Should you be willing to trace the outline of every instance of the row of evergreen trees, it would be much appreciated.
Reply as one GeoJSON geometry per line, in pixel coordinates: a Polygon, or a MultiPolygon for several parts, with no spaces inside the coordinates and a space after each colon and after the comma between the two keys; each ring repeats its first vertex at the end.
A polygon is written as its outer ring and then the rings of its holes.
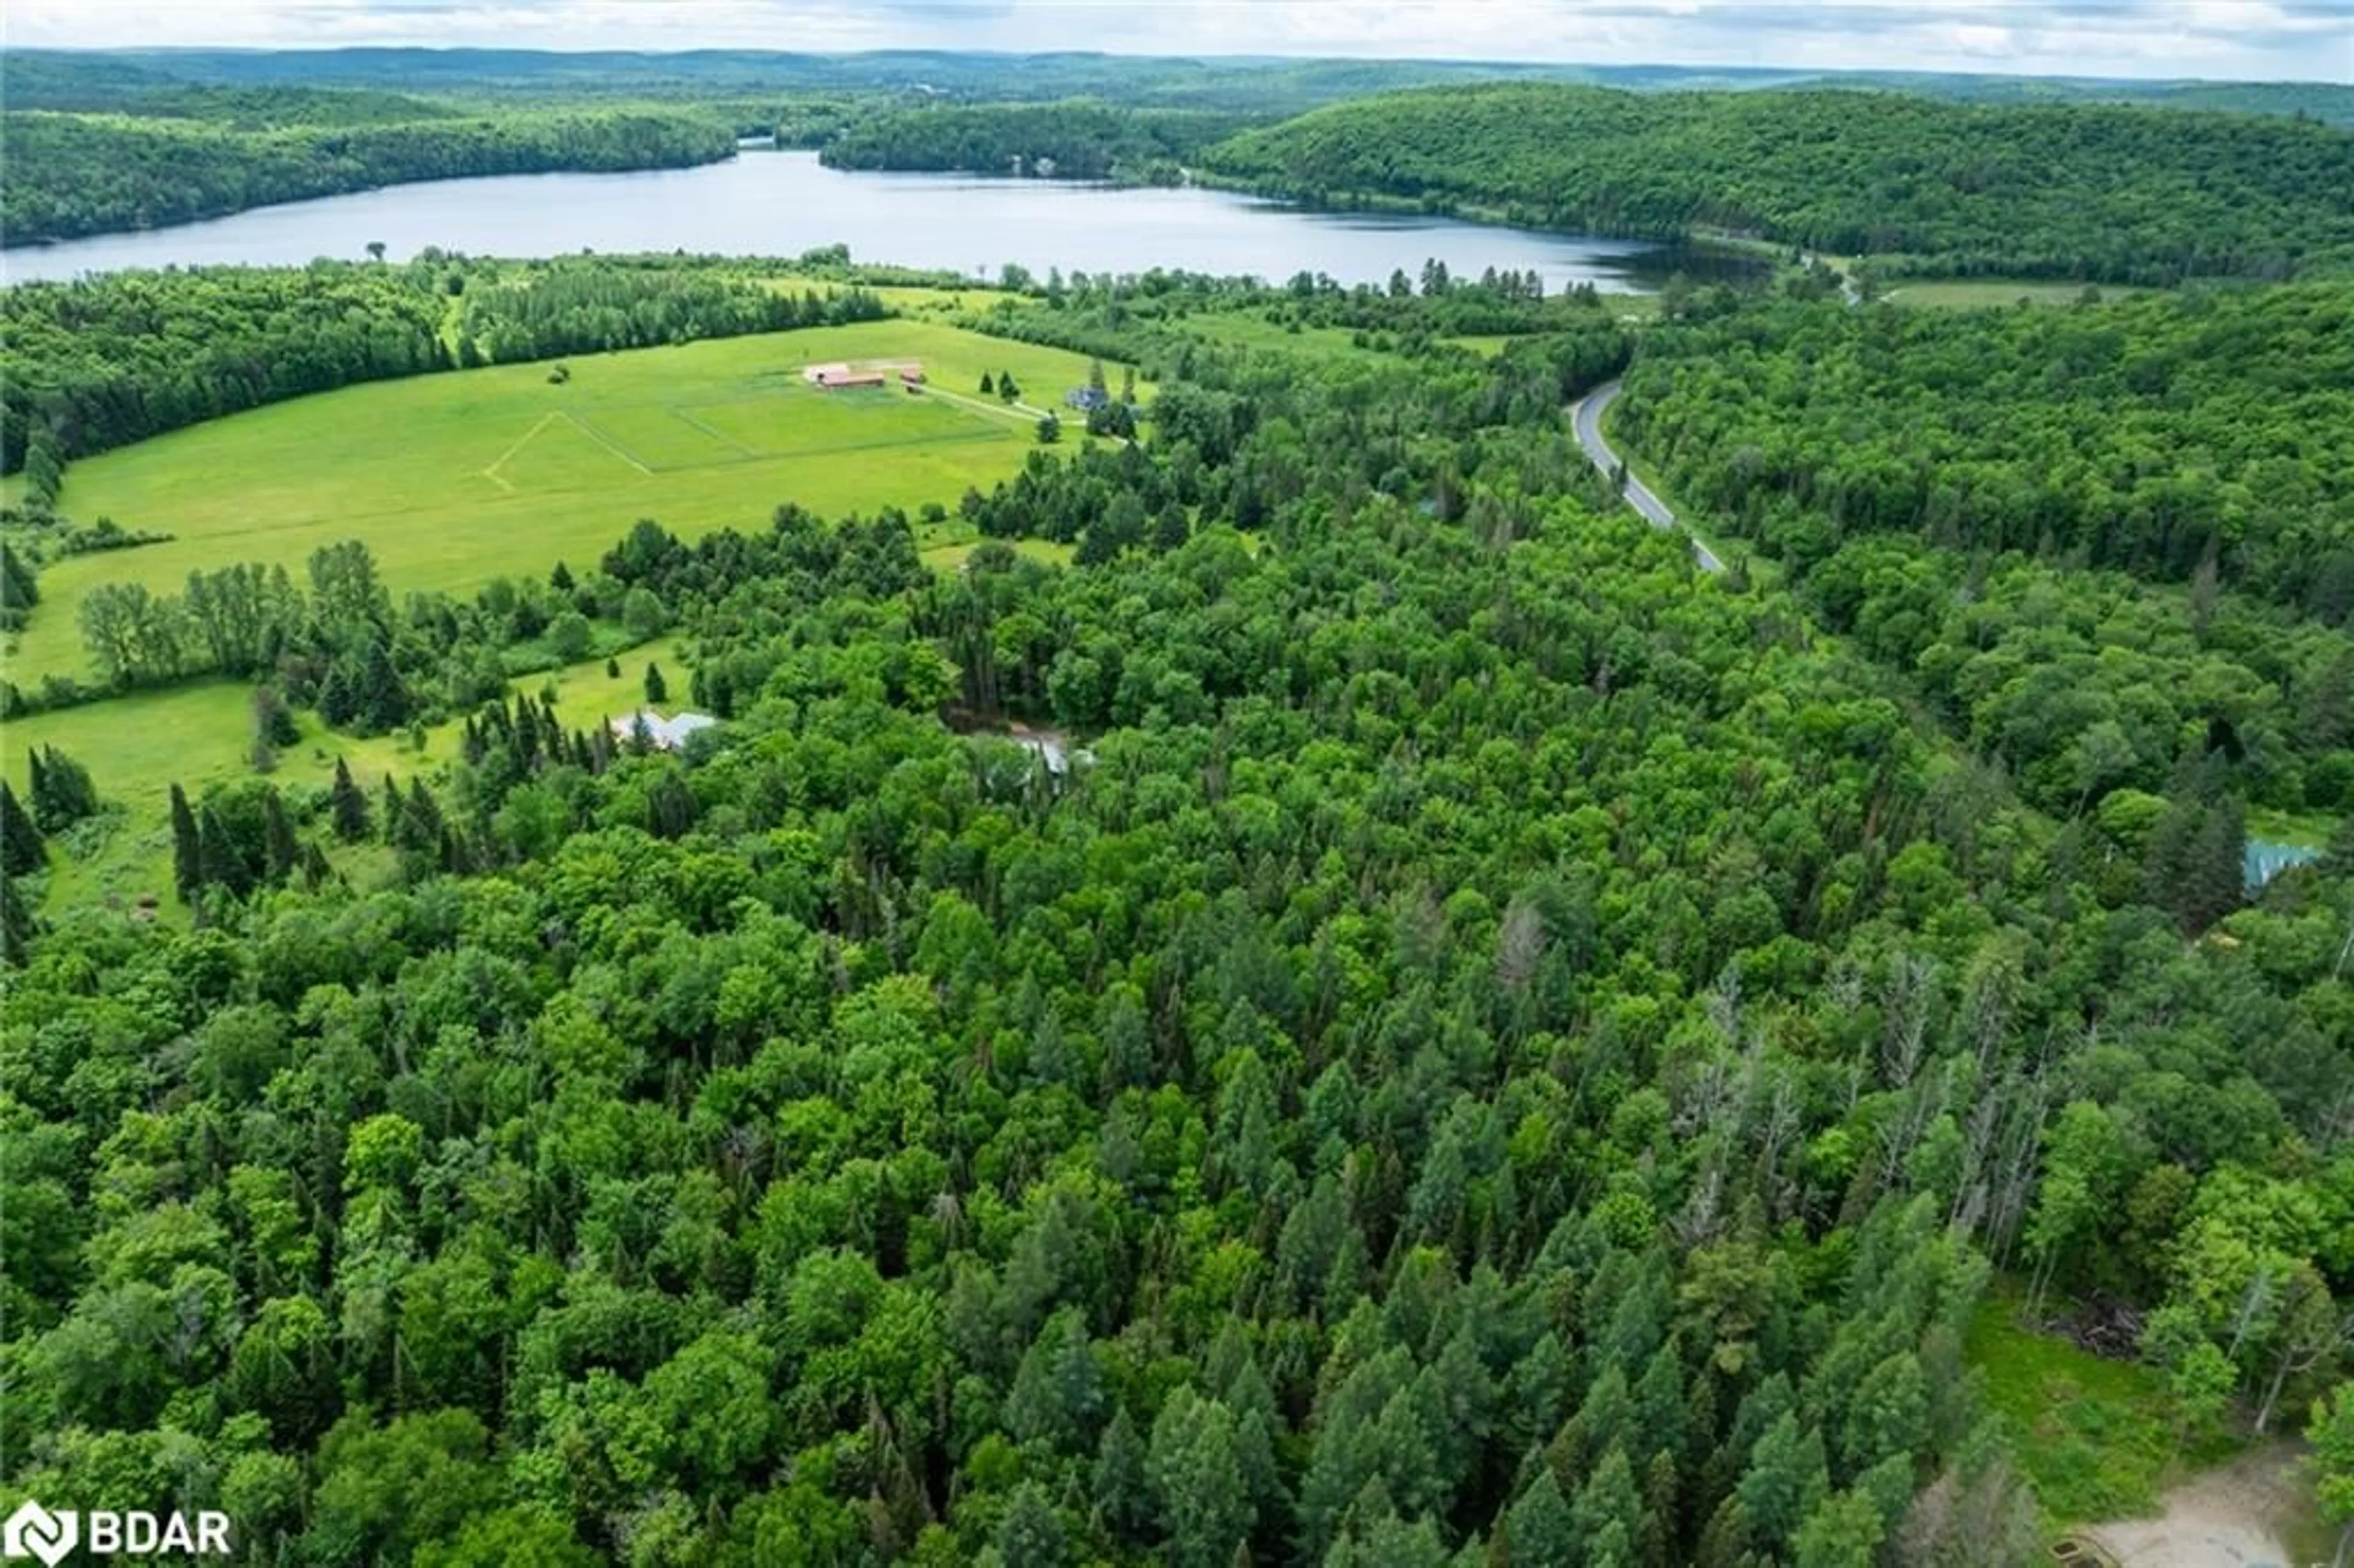
{"type": "Polygon", "coordinates": [[[46,838],[97,813],[101,804],[88,768],[53,746],[34,748],[29,757],[29,810],[9,783],[0,780],[0,867],[10,876],[30,874],[47,867],[46,838]]]}

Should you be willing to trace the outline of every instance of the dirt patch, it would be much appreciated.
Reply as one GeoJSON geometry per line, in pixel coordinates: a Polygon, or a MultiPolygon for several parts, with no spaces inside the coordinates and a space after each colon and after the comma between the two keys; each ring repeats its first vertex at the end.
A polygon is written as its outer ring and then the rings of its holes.
{"type": "Polygon", "coordinates": [[[2303,1536],[2311,1508],[2302,1451],[2296,1444],[2281,1443],[2253,1450],[2223,1467],[2201,1474],[2164,1492],[2158,1518],[2103,1523],[2076,1531],[2113,1554],[2122,1568],[2291,1568],[2304,1560],[2293,1553],[2287,1541],[2303,1536]]]}

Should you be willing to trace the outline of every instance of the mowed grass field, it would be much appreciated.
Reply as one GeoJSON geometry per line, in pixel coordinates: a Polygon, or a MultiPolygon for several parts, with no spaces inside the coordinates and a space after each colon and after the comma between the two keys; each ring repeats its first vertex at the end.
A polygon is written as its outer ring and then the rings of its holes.
{"type": "MultiPolygon", "coordinates": [[[[144,893],[156,895],[167,919],[184,915],[174,901],[168,789],[176,781],[196,800],[207,786],[250,779],[251,685],[220,679],[155,692],[138,693],[8,722],[0,768],[20,794],[28,789],[29,751],[54,745],[88,767],[103,801],[122,810],[100,842],[51,845],[48,911],[86,906],[128,908],[144,893]]],[[[327,731],[313,712],[297,715],[301,738],[281,750],[269,779],[284,791],[330,785],[339,756],[374,800],[382,778],[423,776],[436,784],[459,751],[462,719],[428,728],[422,752],[412,749],[406,733],[359,738],[327,731]]],[[[663,713],[684,706],[690,670],[674,639],[663,639],[619,654],[620,676],[608,676],[603,658],[512,680],[510,689],[534,694],[553,683],[559,716],[569,729],[591,730],[642,705],[643,673],[649,662],[662,665],[673,697],[663,713]]],[[[333,852],[338,863],[369,856],[368,846],[333,852]]]]}
{"type": "MultiPolygon", "coordinates": [[[[1087,375],[1087,358],[926,322],[899,320],[569,359],[569,382],[552,385],[544,362],[357,387],[234,416],[72,464],[60,507],[79,523],[108,516],[125,528],[172,533],[169,543],[58,561],[42,571],[41,601],[7,660],[8,678],[26,687],[48,673],[87,674],[76,610],[92,586],[127,580],[177,593],[191,571],[252,560],[301,573],[313,550],[348,537],[366,543],[396,598],[413,589],[470,590],[498,576],[542,577],[559,560],[586,571],[642,517],[689,538],[725,524],[755,529],[788,500],[830,518],[937,500],[952,506],[970,484],[984,488],[1014,471],[1035,445],[1034,416],[977,397],[980,376],[1013,372],[1028,403],[1052,408],[1087,375]],[[896,387],[821,392],[801,378],[805,363],[919,359],[930,385],[920,396],[896,387]]],[[[1081,444],[1067,425],[1065,451],[1081,444]]]]}

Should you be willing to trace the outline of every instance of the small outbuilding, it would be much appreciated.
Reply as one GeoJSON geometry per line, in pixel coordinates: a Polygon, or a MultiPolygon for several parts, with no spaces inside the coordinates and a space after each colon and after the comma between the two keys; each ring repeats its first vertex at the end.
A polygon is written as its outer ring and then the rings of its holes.
{"type": "Polygon", "coordinates": [[[667,719],[650,709],[641,709],[629,716],[610,720],[610,728],[616,739],[625,744],[634,739],[642,726],[648,740],[656,750],[673,751],[682,749],[692,736],[716,725],[718,721],[710,715],[685,710],[667,719]]]}

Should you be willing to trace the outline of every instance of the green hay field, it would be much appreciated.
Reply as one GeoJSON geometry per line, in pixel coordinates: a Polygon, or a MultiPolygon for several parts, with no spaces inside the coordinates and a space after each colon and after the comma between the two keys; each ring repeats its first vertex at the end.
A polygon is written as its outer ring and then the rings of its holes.
{"type": "Polygon", "coordinates": [[[191,570],[255,560],[300,574],[313,550],[348,537],[366,542],[395,597],[414,589],[469,590],[498,576],[543,576],[559,560],[587,570],[642,517],[690,537],[723,525],[759,528],[779,503],[792,501],[827,517],[957,498],[1013,473],[1034,447],[1034,415],[978,399],[980,376],[1012,371],[1030,401],[1052,407],[1087,374],[1084,356],[987,337],[929,322],[893,321],[571,359],[569,382],[552,385],[546,364],[516,365],[353,387],[217,420],[71,465],[60,506],[80,523],[108,515],[125,528],[172,533],[168,543],[55,562],[41,573],[41,602],[6,661],[8,679],[27,687],[48,673],[86,674],[76,609],[92,586],[122,580],[176,593],[191,570]],[[891,388],[823,393],[801,381],[804,363],[864,359],[921,359],[931,387],[919,397],[891,388]]]}

